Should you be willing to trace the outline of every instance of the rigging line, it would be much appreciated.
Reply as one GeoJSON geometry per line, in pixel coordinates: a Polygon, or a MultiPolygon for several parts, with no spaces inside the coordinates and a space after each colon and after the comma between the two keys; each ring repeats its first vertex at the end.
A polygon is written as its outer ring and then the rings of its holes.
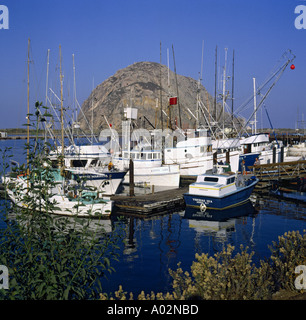
{"type": "MultiPolygon", "coordinates": [[[[256,95],[258,95],[267,84],[275,77],[281,72],[282,73],[283,68],[288,66],[287,65],[295,58],[291,59],[289,59],[284,63],[283,64],[279,69],[272,73],[270,77],[260,86],[258,87],[256,91],[256,95]]],[[[254,98],[254,94],[252,94],[252,96],[236,110],[236,113],[240,113],[253,99],[254,98]]]]}
{"type": "MultiPolygon", "coordinates": [[[[254,110],[253,112],[247,121],[245,125],[245,127],[247,126],[250,121],[253,117],[255,113],[256,112],[257,112],[271,91],[273,87],[274,87],[281,76],[284,72],[286,68],[290,62],[290,60],[288,60],[285,64],[282,69],[279,73],[277,77],[274,81],[273,83],[267,91],[260,102],[254,110]]],[[[240,130],[240,134],[241,132],[243,130],[240,130]]]]}

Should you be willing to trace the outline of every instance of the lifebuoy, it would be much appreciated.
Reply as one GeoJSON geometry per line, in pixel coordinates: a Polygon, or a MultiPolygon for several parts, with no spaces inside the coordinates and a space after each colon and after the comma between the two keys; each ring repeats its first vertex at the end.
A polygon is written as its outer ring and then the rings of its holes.
{"type": "Polygon", "coordinates": [[[200,210],[201,212],[205,212],[207,208],[208,207],[204,204],[206,203],[201,203],[200,206],[200,210]]]}

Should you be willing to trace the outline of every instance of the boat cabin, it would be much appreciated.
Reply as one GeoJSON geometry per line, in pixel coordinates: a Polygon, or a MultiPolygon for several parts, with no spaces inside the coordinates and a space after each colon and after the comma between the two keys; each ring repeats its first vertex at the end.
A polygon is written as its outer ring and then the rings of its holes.
{"type": "Polygon", "coordinates": [[[236,178],[236,174],[228,174],[225,173],[221,174],[213,174],[211,175],[207,174],[199,175],[195,183],[191,184],[189,187],[189,192],[190,194],[215,197],[219,197],[227,194],[231,192],[236,190],[236,183],[235,185],[236,178]]]}
{"type": "Polygon", "coordinates": [[[267,133],[259,133],[246,138],[242,138],[240,141],[241,146],[244,154],[264,151],[268,148],[270,148],[269,134],[267,133]]]}

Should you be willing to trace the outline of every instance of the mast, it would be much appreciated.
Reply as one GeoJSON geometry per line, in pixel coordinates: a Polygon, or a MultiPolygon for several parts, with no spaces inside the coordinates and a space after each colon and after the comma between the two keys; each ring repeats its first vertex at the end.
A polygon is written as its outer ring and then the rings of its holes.
{"type": "Polygon", "coordinates": [[[76,103],[76,86],[75,69],[75,65],[74,54],[72,54],[73,62],[73,80],[74,84],[73,95],[73,100],[74,112],[75,112],[74,117],[74,121],[76,124],[77,120],[77,109],[75,101],[76,103]]]}
{"type": "MultiPolygon", "coordinates": [[[[46,79],[46,83],[45,100],[45,107],[47,107],[48,101],[48,83],[49,67],[49,59],[50,49],[48,49],[47,54],[47,66],[46,79]]],[[[48,126],[46,123],[45,130],[45,143],[47,140],[47,131],[48,126]]]]}
{"type": "Polygon", "coordinates": [[[256,80],[257,79],[253,78],[253,82],[254,98],[254,133],[257,134],[257,119],[256,104],[257,104],[256,101],[256,86],[255,82],[256,80]]]}
{"type": "Polygon", "coordinates": [[[170,72],[169,55],[169,50],[167,47],[167,56],[168,78],[167,82],[168,84],[168,111],[167,124],[167,128],[169,128],[173,125],[171,123],[171,115],[170,104],[169,100],[171,96],[170,91],[170,72]],[[169,126],[169,118],[170,120],[170,127],[169,126]]]}
{"type": "Polygon", "coordinates": [[[180,105],[179,97],[178,86],[177,78],[176,67],[175,60],[174,47],[172,43],[173,59],[174,64],[175,78],[176,82],[177,96],[177,100],[179,115],[179,120],[180,128],[182,128],[181,116],[180,105]]]}
{"type": "MultiPolygon", "coordinates": [[[[29,147],[30,137],[29,133],[30,119],[30,115],[29,117],[30,111],[30,66],[29,68],[30,62],[30,37],[28,40],[28,50],[27,69],[27,174],[29,177],[29,166],[30,152],[29,147]]],[[[27,178],[27,190],[29,187],[29,183],[27,178]]]]}
{"type": "MultiPolygon", "coordinates": [[[[203,64],[204,46],[204,39],[202,42],[202,51],[201,62],[201,66],[200,77],[198,81],[197,96],[197,100],[196,117],[196,128],[200,127],[199,126],[199,117],[200,97],[200,93],[201,85],[203,70],[203,64]]],[[[208,114],[209,112],[209,103],[208,105],[208,114]]]]}
{"type": "Polygon", "coordinates": [[[47,66],[46,81],[46,88],[45,101],[45,105],[47,108],[48,94],[48,82],[49,66],[49,59],[50,49],[48,49],[47,54],[47,66]]]}
{"type": "Polygon", "coordinates": [[[232,123],[232,133],[234,129],[234,62],[235,50],[233,50],[233,54],[232,71],[232,107],[231,111],[232,123]]]}
{"type": "Polygon", "coordinates": [[[163,131],[163,116],[162,99],[162,55],[161,51],[162,45],[160,40],[160,103],[161,119],[161,128],[163,131]]]}
{"type": "Polygon", "coordinates": [[[215,113],[214,118],[216,122],[217,120],[217,52],[218,48],[216,45],[215,52],[215,83],[214,100],[214,109],[215,113]]]}
{"type": "Polygon", "coordinates": [[[94,126],[93,128],[94,122],[93,116],[94,118],[93,109],[93,99],[94,83],[94,78],[93,76],[92,87],[92,92],[91,107],[92,111],[91,118],[91,132],[92,130],[91,144],[93,144],[94,130],[94,126]]]}
{"type": "Polygon", "coordinates": [[[226,78],[226,74],[227,56],[227,48],[225,48],[225,63],[223,71],[223,87],[222,100],[222,104],[223,122],[223,140],[225,137],[225,92],[226,78]]]}
{"type": "Polygon", "coordinates": [[[61,134],[61,146],[62,146],[61,150],[62,160],[61,167],[63,167],[64,161],[64,134],[63,121],[64,123],[63,116],[63,83],[62,66],[62,58],[61,49],[61,45],[59,45],[60,64],[60,79],[61,91],[60,89],[61,97],[61,134]]]}

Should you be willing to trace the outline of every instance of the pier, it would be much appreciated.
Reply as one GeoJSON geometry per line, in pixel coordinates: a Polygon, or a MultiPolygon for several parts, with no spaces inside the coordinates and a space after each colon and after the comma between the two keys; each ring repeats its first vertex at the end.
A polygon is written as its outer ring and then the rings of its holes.
{"type": "Polygon", "coordinates": [[[132,196],[120,195],[114,195],[110,197],[114,202],[114,206],[117,211],[121,213],[128,213],[129,215],[140,216],[152,215],[165,213],[173,210],[173,211],[184,208],[185,204],[183,194],[188,192],[188,187],[182,187],[184,188],[179,188],[148,194],[132,196]]]}
{"type": "Polygon", "coordinates": [[[251,166],[247,167],[252,170],[254,175],[259,179],[259,183],[257,184],[256,188],[266,188],[272,185],[273,181],[288,180],[292,180],[298,178],[302,178],[306,177],[306,160],[299,160],[301,161],[284,162],[251,166]]]}

